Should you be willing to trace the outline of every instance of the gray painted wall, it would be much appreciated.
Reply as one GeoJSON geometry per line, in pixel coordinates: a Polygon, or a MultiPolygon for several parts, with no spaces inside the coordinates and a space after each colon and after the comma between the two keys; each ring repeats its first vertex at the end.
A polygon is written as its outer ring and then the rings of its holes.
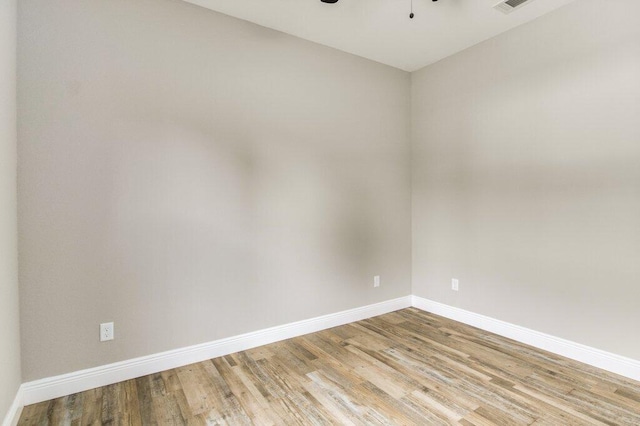
{"type": "Polygon", "coordinates": [[[21,0],[19,11],[19,224],[23,362],[23,376],[26,381],[203,342],[403,296],[410,295],[410,74],[175,0],[21,0]],[[99,343],[98,325],[115,320],[115,341],[99,343]],[[382,288],[372,288],[373,275],[382,275],[382,288]]]}
{"type": "Polygon", "coordinates": [[[541,18],[412,74],[413,156],[413,292],[417,295],[640,360],[638,329],[640,322],[640,59],[640,1],[618,0],[614,5],[600,0],[580,0],[541,18]],[[450,279],[460,279],[460,292],[451,291],[450,279]]]}
{"type": "Polygon", "coordinates": [[[20,346],[19,323],[17,233],[16,172],[16,0],[2,0],[0,4],[0,421],[4,418],[15,397],[21,381],[20,370],[20,346]]]}
{"type": "MultiPolygon", "coordinates": [[[[616,8],[604,8],[599,0],[582,0],[422,70],[409,74],[174,0],[115,0],[106,2],[22,0],[19,13],[19,192],[23,374],[26,381],[246,332],[410,294],[412,262],[414,294],[638,359],[640,350],[634,325],[639,323],[640,183],[640,33],[635,24],[640,2],[619,0],[616,8]],[[98,323],[116,321],[116,341],[98,343],[98,323]],[[410,180],[409,131],[413,131],[413,175],[410,180]],[[372,275],[382,274],[383,287],[372,289],[372,275]],[[452,277],[461,279],[459,293],[449,290],[452,277]]],[[[11,347],[7,371],[14,375],[0,403],[9,405],[19,382],[17,345],[3,345],[19,335],[15,320],[1,348],[11,347]]],[[[16,253],[11,238],[11,165],[2,165],[0,179],[9,209],[1,243],[16,253]]],[[[10,132],[5,158],[15,158],[10,132]]],[[[1,313],[17,316],[17,302],[1,313]]],[[[10,295],[16,301],[15,285],[3,286],[10,295]]]]}

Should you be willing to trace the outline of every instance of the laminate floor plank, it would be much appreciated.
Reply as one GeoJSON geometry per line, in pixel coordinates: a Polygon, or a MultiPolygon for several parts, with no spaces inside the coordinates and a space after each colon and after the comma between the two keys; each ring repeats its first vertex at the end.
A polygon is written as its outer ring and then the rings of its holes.
{"type": "Polygon", "coordinates": [[[194,364],[28,406],[22,412],[19,425],[252,425],[477,425],[568,425],[640,425],[640,383],[491,333],[412,308],[194,364]]]}

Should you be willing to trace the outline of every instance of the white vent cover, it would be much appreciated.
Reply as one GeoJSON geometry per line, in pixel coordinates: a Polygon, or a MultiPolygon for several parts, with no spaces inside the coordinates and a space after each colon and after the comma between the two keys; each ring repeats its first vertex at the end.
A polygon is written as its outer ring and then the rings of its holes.
{"type": "Polygon", "coordinates": [[[493,6],[495,9],[507,14],[535,0],[502,0],[493,6]]]}

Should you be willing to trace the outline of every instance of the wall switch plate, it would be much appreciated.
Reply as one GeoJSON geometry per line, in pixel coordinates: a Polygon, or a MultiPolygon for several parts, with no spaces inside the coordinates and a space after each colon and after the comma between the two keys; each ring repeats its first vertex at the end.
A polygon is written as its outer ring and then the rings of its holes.
{"type": "Polygon", "coordinates": [[[451,283],[452,290],[457,291],[459,291],[459,280],[457,279],[453,279],[452,278],[451,283]]]}
{"type": "Polygon", "coordinates": [[[374,276],[374,287],[379,287],[380,285],[380,276],[374,276]]]}
{"type": "Polygon", "coordinates": [[[106,341],[113,340],[114,338],[114,324],[115,323],[112,322],[108,323],[104,323],[100,324],[100,341],[106,341]]]}

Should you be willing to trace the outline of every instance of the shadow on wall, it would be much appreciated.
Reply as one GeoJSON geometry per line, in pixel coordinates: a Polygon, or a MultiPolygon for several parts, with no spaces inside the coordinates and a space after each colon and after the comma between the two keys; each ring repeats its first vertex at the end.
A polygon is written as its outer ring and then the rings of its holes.
{"type": "MultiPolygon", "coordinates": [[[[224,133],[232,133],[234,129],[165,123],[159,125],[133,118],[129,122],[114,126],[109,151],[101,177],[109,180],[110,195],[101,199],[99,209],[105,212],[103,251],[109,278],[127,297],[127,304],[134,310],[143,310],[152,317],[169,316],[167,324],[185,324],[184,315],[192,321],[206,317],[215,298],[215,317],[250,317],[257,305],[269,304],[284,309],[292,309],[300,298],[322,300],[325,285],[340,287],[342,291],[358,293],[362,276],[370,272],[384,251],[383,218],[378,218],[373,200],[373,189],[358,169],[385,159],[359,159],[364,165],[358,166],[329,152],[313,152],[283,140],[293,140],[294,135],[278,134],[255,139],[248,133],[244,139],[233,139],[224,133]],[[189,310],[176,312],[174,306],[190,306],[189,310]]],[[[182,326],[167,325],[178,336],[188,334],[182,326]]],[[[136,329],[141,338],[152,330],[136,329]]],[[[269,322],[275,323],[279,319],[274,315],[269,322]]]]}
{"type": "Polygon", "coordinates": [[[26,381],[252,331],[406,295],[410,287],[410,225],[408,77],[406,73],[175,0],[28,2],[23,5],[20,138],[21,275],[25,354],[26,381]],[[102,344],[95,339],[97,323],[115,321],[115,341],[102,344]],[[388,284],[374,290],[370,279],[381,274],[388,284]]]}

